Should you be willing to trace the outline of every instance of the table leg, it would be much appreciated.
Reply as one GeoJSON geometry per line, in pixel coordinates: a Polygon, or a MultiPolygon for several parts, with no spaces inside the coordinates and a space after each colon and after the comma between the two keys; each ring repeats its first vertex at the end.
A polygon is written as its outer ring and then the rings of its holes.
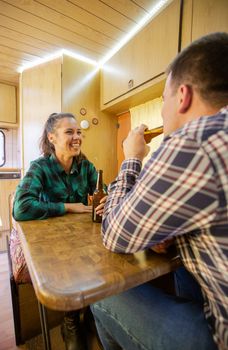
{"type": "Polygon", "coordinates": [[[40,316],[40,320],[41,324],[42,334],[44,345],[44,349],[47,350],[51,350],[51,346],[49,330],[48,325],[47,319],[47,315],[46,310],[44,305],[43,305],[38,301],[39,312],[40,316]]]}

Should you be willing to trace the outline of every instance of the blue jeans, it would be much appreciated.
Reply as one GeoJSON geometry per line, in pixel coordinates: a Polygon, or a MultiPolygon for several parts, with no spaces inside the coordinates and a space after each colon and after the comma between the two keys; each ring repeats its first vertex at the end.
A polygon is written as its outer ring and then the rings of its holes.
{"type": "Polygon", "coordinates": [[[105,350],[118,350],[122,349],[127,350],[196,350],[216,350],[217,348],[213,340],[203,313],[203,301],[200,289],[195,281],[191,276],[184,268],[179,268],[175,274],[175,284],[177,288],[177,296],[167,294],[161,290],[148,283],[142,285],[115,296],[107,298],[92,305],[91,309],[93,313],[100,338],[105,350]]]}

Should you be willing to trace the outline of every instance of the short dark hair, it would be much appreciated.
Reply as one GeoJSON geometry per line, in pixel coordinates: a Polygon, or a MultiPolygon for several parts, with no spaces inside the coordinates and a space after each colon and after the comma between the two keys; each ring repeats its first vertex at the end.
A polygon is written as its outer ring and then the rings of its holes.
{"type": "Polygon", "coordinates": [[[209,104],[220,108],[224,106],[228,103],[228,33],[217,33],[213,33],[200,38],[192,43],[181,52],[178,55],[169,66],[166,73],[171,73],[171,83],[175,90],[181,84],[185,84],[193,86],[197,91],[203,100],[209,104]]]}
{"type": "Polygon", "coordinates": [[[49,132],[53,133],[59,120],[63,119],[64,118],[70,118],[75,119],[75,117],[73,114],[69,113],[59,112],[61,113],[53,113],[50,115],[49,116],[44,126],[43,132],[40,141],[40,149],[41,153],[45,156],[48,156],[52,154],[55,150],[53,145],[49,142],[48,138],[48,134],[49,132]]]}

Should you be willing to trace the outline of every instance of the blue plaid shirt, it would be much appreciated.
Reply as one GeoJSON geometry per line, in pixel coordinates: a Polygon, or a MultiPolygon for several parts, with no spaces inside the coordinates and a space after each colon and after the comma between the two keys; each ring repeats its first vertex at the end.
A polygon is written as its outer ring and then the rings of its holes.
{"type": "Polygon", "coordinates": [[[114,252],[131,253],[148,248],[169,238],[174,237],[184,265],[193,275],[201,287],[205,302],[204,310],[215,341],[219,349],[228,349],[228,292],[228,264],[227,260],[228,244],[227,236],[228,232],[228,108],[224,107],[216,116],[205,116],[189,123],[165,138],[160,147],[152,156],[141,172],[141,162],[136,159],[130,159],[123,162],[119,175],[109,187],[109,195],[106,203],[102,226],[103,242],[106,247],[114,252]]]}

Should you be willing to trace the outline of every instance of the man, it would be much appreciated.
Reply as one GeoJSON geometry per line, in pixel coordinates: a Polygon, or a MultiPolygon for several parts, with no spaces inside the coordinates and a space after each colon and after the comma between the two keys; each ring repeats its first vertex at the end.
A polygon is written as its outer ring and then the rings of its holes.
{"type": "Polygon", "coordinates": [[[164,102],[162,111],[165,139],[141,172],[141,163],[148,150],[143,137],[144,124],[130,132],[124,143],[125,160],[117,178],[110,186],[102,224],[103,244],[113,252],[130,253],[149,248],[170,240],[174,240],[185,268],[177,272],[177,296],[170,296],[148,284],[143,285],[97,303],[92,306],[99,334],[105,350],[123,349],[128,350],[140,349],[149,350],[201,350],[228,349],[228,301],[227,294],[228,266],[227,261],[228,239],[228,140],[228,33],[215,33],[197,40],[180,53],[170,65],[163,96],[164,102]]]}

